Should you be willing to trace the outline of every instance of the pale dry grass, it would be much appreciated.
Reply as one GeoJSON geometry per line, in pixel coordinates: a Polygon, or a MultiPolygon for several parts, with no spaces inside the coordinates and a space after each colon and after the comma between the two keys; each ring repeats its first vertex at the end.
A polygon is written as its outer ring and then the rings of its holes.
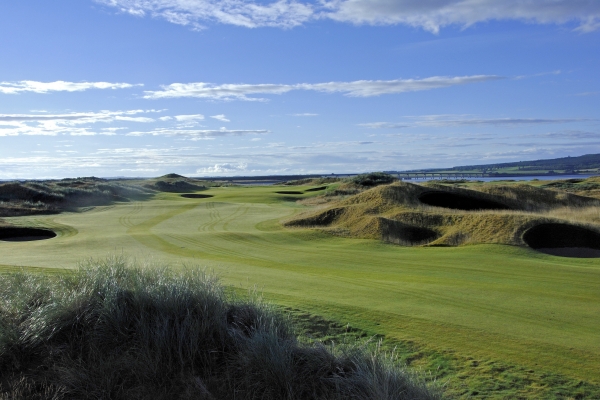
{"type": "Polygon", "coordinates": [[[398,182],[390,185],[381,186],[335,202],[322,202],[315,199],[305,205],[314,205],[313,209],[297,215],[283,223],[288,226],[299,226],[323,229],[332,234],[359,238],[378,239],[404,245],[447,245],[454,246],[467,244],[490,243],[517,245],[524,245],[522,234],[533,225],[552,222],[576,224],[600,231],[600,200],[523,184],[507,186],[483,185],[476,190],[444,186],[436,183],[419,185],[403,182],[398,182]],[[486,210],[466,211],[426,205],[418,201],[421,194],[432,190],[467,195],[480,199],[500,202],[512,208],[508,210],[486,210]],[[406,226],[425,228],[435,231],[437,236],[436,240],[411,242],[395,237],[402,236],[402,232],[394,232],[393,224],[381,222],[386,220],[396,221],[406,226]]]}

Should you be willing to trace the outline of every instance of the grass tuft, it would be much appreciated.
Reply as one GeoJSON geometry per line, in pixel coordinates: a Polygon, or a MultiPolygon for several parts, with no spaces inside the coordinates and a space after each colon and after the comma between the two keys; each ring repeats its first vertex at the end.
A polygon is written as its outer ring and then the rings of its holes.
{"type": "Polygon", "coordinates": [[[378,352],[369,352],[365,346],[326,347],[318,343],[300,343],[294,335],[289,320],[259,299],[243,301],[226,293],[215,278],[198,269],[171,270],[167,268],[133,265],[121,256],[84,263],[75,272],[52,275],[24,273],[6,274],[0,277],[0,398],[7,399],[149,399],[436,399],[442,396],[424,384],[422,380],[399,366],[395,357],[378,352]]]}

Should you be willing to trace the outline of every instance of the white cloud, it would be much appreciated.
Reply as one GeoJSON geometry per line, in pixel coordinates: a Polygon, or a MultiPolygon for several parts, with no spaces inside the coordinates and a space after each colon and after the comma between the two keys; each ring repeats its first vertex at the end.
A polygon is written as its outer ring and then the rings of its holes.
{"type": "Polygon", "coordinates": [[[190,115],[178,115],[174,117],[177,121],[182,122],[188,122],[193,121],[204,120],[204,115],[200,114],[194,114],[190,115]]]}
{"type": "Polygon", "coordinates": [[[248,166],[246,163],[223,163],[219,164],[212,166],[205,168],[200,168],[195,172],[199,174],[204,174],[209,173],[207,174],[222,173],[230,173],[235,172],[246,171],[248,166]]]}
{"type": "Polygon", "coordinates": [[[74,121],[74,123],[90,123],[112,121],[119,119],[126,118],[126,116],[144,113],[148,113],[159,112],[155,110],[128,110],[126,111],[111,111],[89,112],[79,112],[59,114],[50,114],[46,113],[42,114],[0,114],[0,121],[5,122],[49,121],[74,121]]]}
{"type": "Polygon", "coordinates": [[[16,94],[26,92],[40,93],[57,92],[74,92],[83,91],[91,89],[119,89],[130,88],[136,86],[144,86],[140,84],[138,84],[99,82],[68,82],[64,81],[46,82],[23,80],[24,81],[6,82],[0,82],[0,93],[5,94],[16,94]]]}
{"type": "Polygon", "coordinates": [[[570,22],[577,23],[576,31],[589,32],[600,29],[600,2],[593,0],[440,0],[432,1],[410,0],[322,0],[315,2],[286,0],[266,1],[234,0],[95,0],[98,2],[118,9],[122,12],[141,17],[148,15],[155,18],[161,18],[175,24],[201,29],[204,22],[214,22],[253,28],[267,26],[288,28],[300,25],[312,20],[327,19],[359,25],[392,25],[399,24],[417,27],[436,33],[443,27],[453,25],[467,27],[480,22],[495,20],[514,20],[542,24],[562,24],[570,22]]]}
{"type": "Polygon", "coordinates": [[[192,138],[210,138],[226,136],[239,136],[263,134],[271,133],[269,130],[231,130],[223,128],[216,130],[179,129],[175,128],[173,129],[156,129],[149,131],[140,131],[130,132],[127,136],[143,136],[147,135],[158,136],[180,136],[192,138]]]}
{"type": "Polygon", "coordinates": [[[200,82],[198,83],[190,83],[186,84],[178,83],[162,86],[162,91],[146,91],[144,98],[149,99],[191,97],[221,100],[237,100],[260,101],[264,99],[246,97],[250,94],[282,94],[295,89],[290,85],[262,84],[253,85],[243,84],[232,84],[214,85],[207,83],[200,82]]]}
{"type": "Polygon", "coordinates": [[[173,117],[169,116],[164,116],[159,118],[157,118],[161,121],[168,121],[173,119],[173,117]]]}
{"type": "Polygon", "coordinates": [[[411,126],[409,125],[400,123],[378,122],[374,122],[372,123],[363,123],[358,125],[360,126],[372,129],[389,129],[406,128],[411,126]]]}
{"type": "Polygon", "coordinates": [[[217,115],[211,116],[211,118],[216,119],[223,122],[230,122],[230,120],[226,118],[227,117],[223,114],[221,114],[217,115]]]}
{"type": "Polygon", "coordinates": [[[154,121],[153,119],[145,117],[134,117],[133,115],[144,113],[159,112],[155,110],[130,110],[126,111],[106,111],[83,113],[47,114],[0,114],[0,136],[15,136],[26,135],[45,136],[68,135],[76,136],[107,135],[114,135],[115,131],[123,128],[104,128],[99,131],[91,130],[91,127],[80,127],[80,125],[88,125],[98,123],[111,123],[115,121],[138,122],[143,122],[145,123],[154,121]]]}
{"type": "Polygon", "coordinates": [[[265,101],[265,99],[247,96],[256,94],[269,95],[279,95],[295,90],[303,90],[330,93],[340,93],[352,97],[369,97],[383,95],[426,90],[504,79],[503,77],[491,75],[475,75],[471,76],[448,77],[437,76],[421,79],[403,79],[382,81],[364,80],[349,82],[332,82],[312,84],[303,83],[290,85],[282,84],[228,84],[216,85],[203,82],[182,84],[178,83],[163,86],[161,91],[146,91],[144,98],[149,99],[174,98],[188,97],[221,100],[265,101]]]}
{"type": "Polygon", "coordinates": [[[320,114],[312,113],[298,113],[294,114],[290,114],[291,116],[302,117],[310,117],[317,116],[320,114]]]}
{"type": "Polygon", "coordinates": [[[241,0],[229,0],[223,1],[213,0],[95,0],[99,3],[118,8],[122,12],[141,17],[148,15],[155,18],[162,18],[172,23],[191,27],[195,29],[203,29],[201,22],[207,21],[252,28],[269,26],[276,27],[288,28],[300,25],[312,18],[314,14],[313,5],[289,0],[279,0],[268,3],[264,2],[256,2],[241,0]]]}
{"type": "Polygon", "coordinates": [[[118,116],[114,118],[116,119],[115,120],[123,121],[136,122],[140,122],[145,123],[154,122],[155,120],[151,118],[145,117],[130,117],[122,116],[118,116]]]}
{"type": "Polygon", "coordinates": [[[326,17],[339,21],[357,24],[383,25],[400,24],[418,27],[436,33],[444,26],[453,25],[458,25],[467,27],[480,22],[492,20],[516,20],[541,24],[561,24],[573,21],[579,23],[577,30],[584,32],[589,32],[598,29],[600,24],[600,3],[596,1],[580,0],[500,0],[444,0],[430,1],[408,0],[334,0],[324,4],[331,10],[325,13],[326,17]]]}

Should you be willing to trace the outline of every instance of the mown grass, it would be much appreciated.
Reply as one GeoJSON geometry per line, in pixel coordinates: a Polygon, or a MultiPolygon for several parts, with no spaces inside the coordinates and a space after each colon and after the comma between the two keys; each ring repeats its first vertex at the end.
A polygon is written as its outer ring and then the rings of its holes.
{"type": "Polygon", "coordinates": [[[388,350],[392,349],[402,362],[420,371],[426,371],[425,377],[443,387],[445,395],[451,398],[502,398],[509,399],[554,398],[593,399],[600,398],[600,385],[573,379],[563,375],[554,373],[542,373],[529,368],[493,359],[466,357],[449,350],[432,350],[410,341],[399,341],[358,329],[348,324],[344,325],[299,310],[286,308],[303,337],[328,343],[342,343],[368,339],[380,341],[380,348],[388,350]]]}
{"type": "Polygon", "coordinates": [[[415,374],[400,368],[393,356],[368,352],[365,347],[351,346],[326,347],[318,342],[302,344],[296,340],[289,322],[282,314],[256,299],[243,301],[226,294],[216,280],[197,267],[176,272],[172,269],[130,265],[122,258],[115,257],[102,261],[91,261],[70,273],[49,276],[29,273],[14,273],[0,276],[0,398],[13,399],[266,399],[440,399],[439,392],[429,388],[415,374]]]}
{"type": "MultiPolygon", "coordinates": [[[[597,368],[600,363],[600,341],[597,328],[600,324],[600,261],[595,259],[571,259],[546,255],[521,247],[501,245],[473,245],[460,247],[410,248],[385,244],[380,241],[337,237],[307,229],[285,229],[277,222],[309,208],[276,193],[282,187],[223,187],[202,191],[215,197],[208,199],[185,199],[175,194],[161,193],[146,201],[125,203],[48,217],[21,217],[8,220],[21,225],[70,227],[74,233],[46,241],[26,243],[0,243],[0,264],[56,268],[74,268],[76,260],[91,256],[102,257],[108,253],[124,251],[134,256],[154,258],[158,262],[199,264],[215,270],[226,284],[244,288],[257,285],[270,301],[352,327],[368,336],[379,335],[404,358],[447,383],[447,390],[458,397],[501,398],[527,397],[538,398],[597,398],[599,384],[597,368]]],[[[285,188],[304,192],[313,185],[285,188]]],[[[308,192],[298,197],[308,199],[319,193],[308,192]]]]}

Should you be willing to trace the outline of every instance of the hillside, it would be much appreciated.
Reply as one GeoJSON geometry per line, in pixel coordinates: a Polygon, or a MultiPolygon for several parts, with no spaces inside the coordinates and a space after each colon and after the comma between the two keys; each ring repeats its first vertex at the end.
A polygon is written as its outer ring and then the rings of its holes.
{"type": "Polygon", "coordinates": [[[487,164],[458,166],[450,168],[431,169],[413,170],[404,172],[482,172],[504,174],[533,174],[546,173],[569,174],[583,173],[588,174],[595,174],[600,172],[600,154],[589,154],[576,157],[565,157],[553,159],[545,159],[529,161],[520,161],[516,162],[487,164]]]}
{"type": "Polygon", "coordinates": [[[104,205],[120,201],[129,201],[130,199],[147,197],[151,192],[143,187],[92,177],[83,178],[41,181],[23,181],[9,182],[0,184],[0,217],[8,217],[15,216],[54,213],[84,207],[104,205]]]}

